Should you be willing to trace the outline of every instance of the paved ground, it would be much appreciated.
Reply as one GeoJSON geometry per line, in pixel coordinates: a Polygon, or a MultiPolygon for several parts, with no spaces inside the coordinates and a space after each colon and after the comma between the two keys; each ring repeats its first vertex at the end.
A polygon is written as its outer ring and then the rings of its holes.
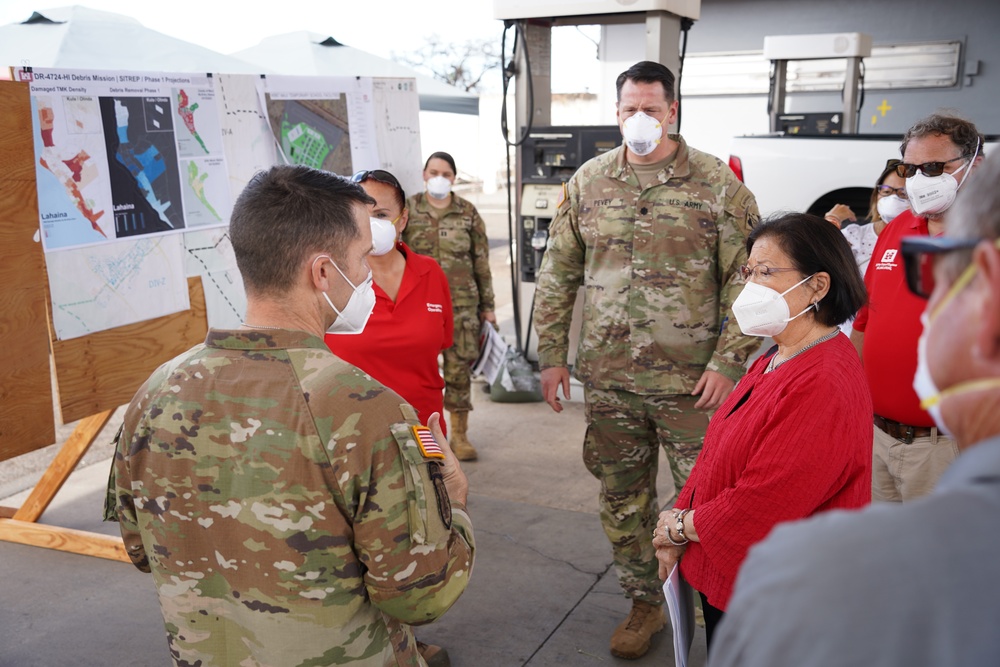
{"type": "MultiPolygon", "coordinates": [[[[574,386],[573,399],[558,416],[543,403],[493,404],[485,392],[475,389],[469,436],[480,451],[480,460],[464,465],[471,485],[470,509],[477,533],[477,560],[468,591],[440,621],[418,630],[420,639],[448,647],[454,667],[649,665],[668,667],[674,664],[669,628],[659,634],[649,654],[639,661],[616,660],[607,650],[608,637],[629,609],[610,567],[612,557],[597,516],[598,483],[585,471],[580,454],[584,425],[581,387],[574,386]]],[[[127,564],[0,542],[0,667],[50,667],[56,665],[169,665],[165,639],[152,581],[127,564]]],[[[41,522],[116,535],[116,526],[99,522],[109,462],[110,425],[43,517],[41,522]]],[[[506,238],[505,193],[476,199],[494,241],[491,256],[502,332],[512,337],[509,275],[506,246],[494,240],[506,238]]],[[[58,445],[0,464],[0,505],[18,507],[58,445]]],[[[705,665],[703,630],[697,629],[690,665],[705,665]]],[[[661,498],[672,495],[668,474],[662,473],[661,498]]],[[[61,428],[59,438],[68,436],[71,426],[61,428]]]]}

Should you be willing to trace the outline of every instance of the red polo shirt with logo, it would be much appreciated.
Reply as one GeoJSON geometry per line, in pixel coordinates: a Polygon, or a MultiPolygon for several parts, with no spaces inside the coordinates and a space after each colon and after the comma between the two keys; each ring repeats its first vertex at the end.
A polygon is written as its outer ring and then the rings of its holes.
{"type": "Polygon", "coordinates": [[[400,395],[417,410],[421,423],[426,424],[431,413],[438,412],[442,415],[441,425],[444,430],[443,399],[444,381],[438,368],[438,353],[453,345],[453,312],[447,278],[439,265],[432,258],[415,253],[400,241],[395,248],[405,256],[406,263],[396,300],[392,300],[376,282],[374,286],[376,304],[363,332],[355,335],[326,334],[325,341],[335,355],[359,368],[400,395]]]}
{"type": "Polygon", "coordinates": [[[869,383],[875,415],[913,426],[933,427],[934,423],[929,414],[919,406],[920,401],[912,386],[917,364],[917,344],[923,328],[920,319],[928,301],[912,294],[907,287],[899,241],[905,236],[929,236],[927,220],[906,210],[893,220],[878,237],[865,277],[869,301],[859,312],[853,324],[854,329],[864,333],[863,354],[864,367],[869,383]]]}

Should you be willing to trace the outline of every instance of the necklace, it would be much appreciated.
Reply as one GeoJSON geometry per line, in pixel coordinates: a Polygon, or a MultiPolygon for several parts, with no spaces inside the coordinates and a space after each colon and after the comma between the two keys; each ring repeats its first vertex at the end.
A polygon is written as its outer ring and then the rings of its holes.
{"type": "Polygon", "coordinates": [[[836,336],[840,331],[839,327],[820,337],[781,361],[777,361],[778,355],[776,352],[771,358],[765,372],[771,372],[781,365],[812,348],[836,336]]]}
{"type": "Polygon", "coordinates": [[[256,329],[279,330],[283,330],[283,327],[256,325],[250,324],[245,322],[241,322],[242,326],[256,329]]]}

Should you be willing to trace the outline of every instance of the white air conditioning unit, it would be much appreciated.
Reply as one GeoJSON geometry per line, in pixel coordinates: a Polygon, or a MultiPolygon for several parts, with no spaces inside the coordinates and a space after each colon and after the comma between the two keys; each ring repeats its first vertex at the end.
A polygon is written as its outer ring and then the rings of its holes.
{"type": "Polygon", "coordinates": [[[764,57],[769,60],[805,60],[835,58],[867,57],[871,55],[872,43],[872,36],[862,33],[829,33],[825,34],[790,35],[778,36],[764,36],[764,57]]]}

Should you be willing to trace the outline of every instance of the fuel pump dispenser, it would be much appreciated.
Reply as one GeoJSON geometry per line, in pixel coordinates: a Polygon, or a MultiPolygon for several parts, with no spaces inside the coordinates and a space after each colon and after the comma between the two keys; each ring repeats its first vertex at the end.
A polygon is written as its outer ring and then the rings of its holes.
{"type": "Polygon", "coordinates": [[[521,281],[533,283],[547,244],[549,226],[556,213],[562,187],[584,162],[619,145],[621,138],[618,126],[566,126],[533,128],[522,145],[520,208],[518,218],[521,281]]]}
{"type": "MultiPolygon", "coordinates": [[[[553,26],[599,25],[603,26],[626,23],[646,24],[646,43],[615,44],[614,59],[651,60],[664,64],[680,77],[682,70],[681,39],[700,14],[701,0],[584,0],[576,3],[563,0],[494,0],[494,18],[504,21],[503,57],[504,97],[500,125],[509,147],[516,147],[516,166],[512,169],[508,158],[508,193],[514,312],[518,351],[524,353],[529,361],[537,362],[537,346],[531,322],[534,283],[548,240],[548,227],[554,218],[562,187],[585,161],[619,145],[622,137],[617,126],[551,126],[551,30],[553,26]],[[508,127],[506,97],[510,81],[514,81],[515,126],[508,127]],[[507,61],[506,36],[510,28],[515,28],[511,57],[507,61]],[[509,182],[516,175],[516,185],[509,182]]],[[[573,364],[580,327],[583,297],[577,296],[569,339],[569,364],[573,364]]]]}

